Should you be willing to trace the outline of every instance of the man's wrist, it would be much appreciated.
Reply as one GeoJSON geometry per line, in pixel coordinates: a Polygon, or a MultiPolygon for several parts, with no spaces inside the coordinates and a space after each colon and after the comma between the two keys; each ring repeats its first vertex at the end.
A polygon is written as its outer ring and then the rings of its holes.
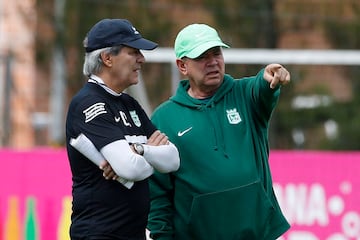
{"type": "Polygon", "coordinates": [[[132,146],[133,144],[134,151],[138,154],[142,156],[144,155],[144,146],[140,143],[133,143],[132,146]]]}

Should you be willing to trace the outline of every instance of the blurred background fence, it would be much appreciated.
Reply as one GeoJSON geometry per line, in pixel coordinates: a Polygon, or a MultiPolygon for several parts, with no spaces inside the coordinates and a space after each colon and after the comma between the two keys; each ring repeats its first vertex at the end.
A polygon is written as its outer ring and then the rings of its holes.
{"type": "Polygon", "coordinates": [[[360,45],[360,2],[356,0],[305,0],[300,2],[293,0],[269,0],[265,1],[229,0],[222,1],[206,0],[157,0],[151,1],[145,0],[116,0],[96,1],[90,0],[68,1],[64,0],[10,1],[0,0],[0,57],[0,89],[2,94],[0,98],[1,121],[0,146],[22,149],[27,149],[38,146],[64,146],[64,133],[63,128],[66,111],[70,99],[86,80],[82,75],[83,51],[82,40],[92,25],[101,18],[128,18],[144,36],[159,43],[160,48],[150,52],[144,51],[148,61],[142,70],[143,81],[134,90],[134,95],[141,101],[145,101],[148,114],[172,94],[177,85],[178,73],[172,61],[171,49],[177,32],[188,23],[204,22],[217,28],[221,36],[232,48],[226,51],[227,72],[236,77],[254,75],[265,64],[271,62],[282,62],[292,73],[292,84],[284,90],[270,127],[271,148],[283,149],[359,150],[360,146],[360,114],[358,108],[360,102],[358,77],[360,73],[358,60],[360,45]]]}

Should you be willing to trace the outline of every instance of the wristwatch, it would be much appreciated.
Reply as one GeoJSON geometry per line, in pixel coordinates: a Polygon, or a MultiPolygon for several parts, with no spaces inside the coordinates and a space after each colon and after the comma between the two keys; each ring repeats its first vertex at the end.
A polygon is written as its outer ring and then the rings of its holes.
{"type": "Polygon", "coordinates": [[[133,145],[134,149],[137,154],[142,155],[144,154],[144,148],[142,144],[138,143],[133,143],[133,145]]]}

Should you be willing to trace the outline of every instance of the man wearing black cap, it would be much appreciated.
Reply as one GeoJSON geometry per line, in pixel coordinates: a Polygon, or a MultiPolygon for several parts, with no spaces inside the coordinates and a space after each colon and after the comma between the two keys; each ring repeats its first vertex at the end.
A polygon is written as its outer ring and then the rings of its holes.
{"type": "Polygon", "coordinates": [[[123,92],[127,87],[138,83],[141,66],[146,60],[140,50],[151,50],[156,48],[157,44],[142,37],[136,28],[128,21],[124,19],[104,19],[95,24],[88,33],[84,41],[84,46],[86,51],[83,72],[88,78],[88,83],[73,97],[68,110],[66,125],[66,133],[67,149],[73,180],[72,192],[73,200],[70,233],[71,239],[119,239],[144,240],[149,208],[149,192],[147,178],[156,170],[164,173],[177,170],[179,166],[179,156],[177,148],[169,142],[167,136],[156,129],[147,116],[143,109],[135,99],[123,92]],[[79,147],[77,143],[83,138],[93,147],[79,147]],[[101,162],[95,160],[96,156],[100,156],[101,162]],[[108,181],[109,177],[119,181],[108,181]]]}

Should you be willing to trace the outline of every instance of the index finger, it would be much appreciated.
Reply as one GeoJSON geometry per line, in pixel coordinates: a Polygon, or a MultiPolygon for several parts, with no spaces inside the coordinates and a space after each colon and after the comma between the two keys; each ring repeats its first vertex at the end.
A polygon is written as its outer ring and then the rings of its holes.
{"type": "Polygon", "coordinates": [[[270,83],[270,88],[273,89],[276,87],[280,79],[280,77],[278,73],[276,72],[275,72],[273,77],[270,83]]]}

